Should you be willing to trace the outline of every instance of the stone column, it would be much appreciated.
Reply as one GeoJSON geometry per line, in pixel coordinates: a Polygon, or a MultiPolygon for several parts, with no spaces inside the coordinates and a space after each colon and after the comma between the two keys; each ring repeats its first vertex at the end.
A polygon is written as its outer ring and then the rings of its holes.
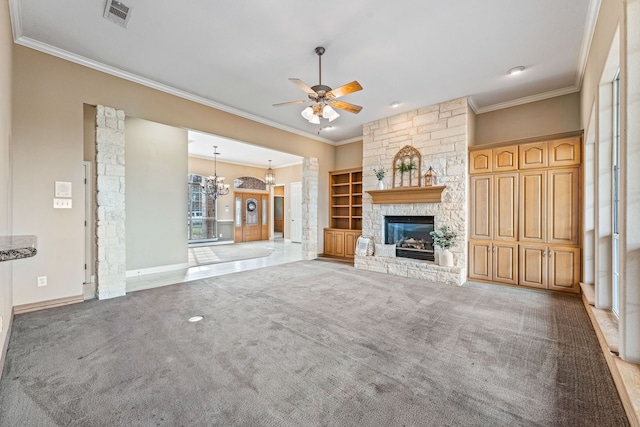
{"type": "Polygon", "coordinates": [[[302,182],[302,244],[303,258],[306,260],[317,258],[318,236],[318,187],[319,167],[317,158],[312,157],[303,159],[302,182]]]}
{"type": "Polygon", "coordinates": [[[98,299],[106,299],[126,295],[126,252],[125,229],[125,118],[124,111],[98,105],[96,120],[96,166],[97,174],[96,195],[97,199],[96,220],[96,243],[97,249],[96,270],[97,295],[98,299]]]}

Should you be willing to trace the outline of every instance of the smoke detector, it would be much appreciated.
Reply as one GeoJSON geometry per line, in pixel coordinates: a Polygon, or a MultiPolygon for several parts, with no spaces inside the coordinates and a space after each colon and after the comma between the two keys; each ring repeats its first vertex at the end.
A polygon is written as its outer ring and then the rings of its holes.
{"type": "Polygon", "coordinates": [[[107,0],[103,16],[104,18],[125,28],[127,25],[131,15],[132,9],[124,4],[116,0],[107,0]]]}

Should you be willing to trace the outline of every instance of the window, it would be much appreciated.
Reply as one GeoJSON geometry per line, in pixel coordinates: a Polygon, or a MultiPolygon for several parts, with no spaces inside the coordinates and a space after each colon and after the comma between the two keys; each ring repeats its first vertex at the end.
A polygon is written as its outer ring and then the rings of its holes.
{"type": "Polygon", "coordinates": [[[613,140],[612,167],[613,171],[612,184],[612,311],[619,318],[619,272],[620,268],[619,245],[619,222],[620,178],[620,127],[621,123],[620,118],[620,73],[619,69],[613,81],[613,140]]]}

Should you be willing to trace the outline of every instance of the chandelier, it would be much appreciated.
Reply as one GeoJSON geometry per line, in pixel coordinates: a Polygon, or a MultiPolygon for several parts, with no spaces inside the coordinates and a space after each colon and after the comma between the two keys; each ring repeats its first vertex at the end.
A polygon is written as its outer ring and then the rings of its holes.
{"type": "Polygon", "coordinates": [[[229,185],[224,183],[224,177],[217,177],[217,157],[220,153],[217,152],[217,146],[214,146],[214,175],[207,177],[203,184],[203,192],[210,197],[215,201],[218,197],[226,195],[229,193],[229,185]]]}
{"type": "Polygon", "coordinates": [[[275,185],[276,181],[275,174],[271,167],[271,160],[269,160],[269,167],[265,175],[265,182],[267,186],[271,186],[275,185]]]}

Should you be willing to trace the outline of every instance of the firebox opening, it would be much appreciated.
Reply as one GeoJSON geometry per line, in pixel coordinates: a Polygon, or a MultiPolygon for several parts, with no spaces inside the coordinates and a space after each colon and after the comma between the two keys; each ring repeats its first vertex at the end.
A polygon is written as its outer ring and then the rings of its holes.
{"type": "Polygon", "coordinates": [[[434,261],[433,237],[429,233],[434,230],[434,216],[385,216],[385,244],[396,244],[396,256],[424,260],[434,261]]]}

